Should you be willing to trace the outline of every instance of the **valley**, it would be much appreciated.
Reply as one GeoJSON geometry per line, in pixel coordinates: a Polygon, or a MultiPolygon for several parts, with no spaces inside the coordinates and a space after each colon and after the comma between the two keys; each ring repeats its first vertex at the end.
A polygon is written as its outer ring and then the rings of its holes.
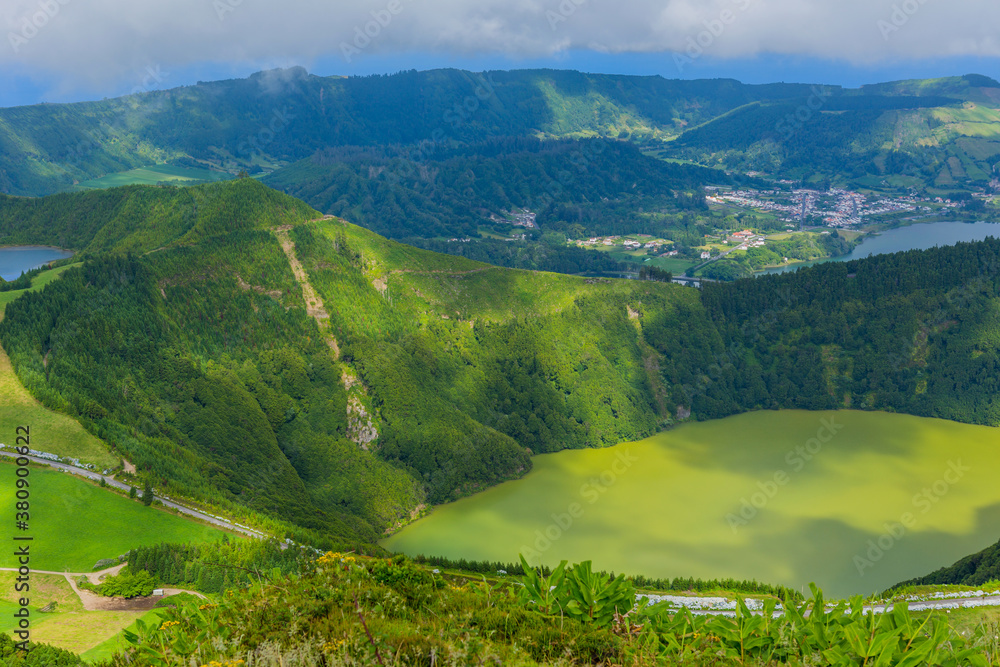
{"type": "MultiPolygon", "coordinates": [[[[996,664],[997,537],[1000,527],[1000,240],[994,230],[999,82],[977,75],[853,88],[588,74],[553,70],[401,72],[392,76],[319,77],[298,68],[96,102],[0,109],[0,257],[20,256],[0,280],[0,442],[30,422],[34,448],[73,463],[76,476],[31,458],[32,560],[41,593],[66,606],[49,615],[34,598],[35,636],[105,667],[141,664],[277,664],[434,664],[437,655],[492,664],[645,664],[675,660],[697,664],[811,664],[815,656],[861,665],[878,630],[888,663],[996,664]],[[154,611],[147,591],[116,612],[80,607],[52,573],[103,570],[126,557],[123,577],[190,593],[154,611]],[[928,597],[961,594],[985,607],[928,612],[928,597]],[[788,124],[819,89],[823,108],[788,124]],[[706,616],[681,612],[678,601],[717,606],[706,616]],[[152,508],[128,493],[132,488],[156,489],[152,508]],[[660,596],[666,604],[636,607],[636,595],[660,596]]],[[[3,492],[0,511],[16,513],[15,495],[3,492]]],[[[4,613],[20,601],[0,596],[4,613]]]]}

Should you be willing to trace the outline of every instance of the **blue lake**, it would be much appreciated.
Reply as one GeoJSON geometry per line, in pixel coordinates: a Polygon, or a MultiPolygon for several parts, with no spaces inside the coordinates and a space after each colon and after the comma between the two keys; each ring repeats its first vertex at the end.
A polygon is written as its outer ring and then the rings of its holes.
{"type": "Polygon", "coordinates": [[[961,241],[980,241],[990,236],[1000,237],[1000,225],[986,222],[967,223],[955,221],[924,223],[892,229],[866,238],[847,255],[763,270],[757,274],[780,273],[796,270],[801,267],[831,261],[848,261],[876,255],[915,249],[926,249],[938,246],[952,245],[961,241]]]}
{"type": "Polygon", "coordinates": [[[24,272],[36,268],[54,260],[62,259],[72,256],[72,252],[52,247],[32,246],[0,248],[0,277],[8,281],[16,279],[24,272]]]}

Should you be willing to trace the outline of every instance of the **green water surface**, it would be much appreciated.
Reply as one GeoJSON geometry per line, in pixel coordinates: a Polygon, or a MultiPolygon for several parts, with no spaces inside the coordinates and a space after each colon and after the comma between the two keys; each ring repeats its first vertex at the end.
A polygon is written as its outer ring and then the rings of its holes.
{"type": "Polygon", "coordinates": [[[859,412],[764,411],[708,422],[686,424],[648,439],[605,449],[568,451],[534,457],[534,470],[525,477],[442,507],[382,542],[388,548],[406,553],[513,562],[519,551],[544,564],[590,559],[601,569],[652,576],[754,579],[801,588],[814,581],[832,596],[878,591],[901,580],[925,574],[998,541],[1000,531],[1000,429],[894,414],[859,412]]]}

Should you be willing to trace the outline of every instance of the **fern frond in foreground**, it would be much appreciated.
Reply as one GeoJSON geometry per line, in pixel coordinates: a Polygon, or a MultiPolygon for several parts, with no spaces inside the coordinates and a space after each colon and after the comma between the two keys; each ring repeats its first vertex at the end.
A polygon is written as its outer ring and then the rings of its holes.
{"type": "Polygon", "coordinates": [[[741,600],[733,616],[701,616],[660,605],[636,604],[633,584],[620,576],[612,580],[592,572],[589,561],[573,566],[562,564],[546,578],[529,569],[521,581],[495,583],[445,577],[402,558],[377,559],[327,553],[297,574],[264,580],[245,591],[231,591],[218,603],[193,602],[170,611],[155,625],[137,624],[137,632],[125,635],[131,647],[104,663],[104,667],[131,665],[181,666],[194,665],[562,665],[579,664],[634,665],[673,664],[710,665],[1000,665],[996,627],[982,626],[970,636],[960,635],[941,614],[912,615],[904,604],[883,615],[866,614],[860,598],[830,606],[815,587],[811,599],[779,609],[772,599],[757,613],[741,600]]]}

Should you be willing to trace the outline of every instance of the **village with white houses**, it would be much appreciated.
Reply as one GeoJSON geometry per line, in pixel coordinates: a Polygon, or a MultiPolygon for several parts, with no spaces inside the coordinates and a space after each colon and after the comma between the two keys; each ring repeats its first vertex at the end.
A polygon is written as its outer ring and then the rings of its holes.
{"type": "MultiPolygon", "coordinates": [[[[581,247],[611,247],[618,246],[626,251],[653,250],[660,258],[673,257],[679,254],[677,250],[671,249],[673,242],[669,240],[654,238],[648,235],[636,234],[624,237],[620,236],[609,236],[597,237],[571,242],[581,247]]],[[[765,236],[749,230],[743,230],[731,234],[719,242],[724,245],[732,245],[734,250],[744,250],[767,245],[765,236]]],[[[713,256],[709,251],[701,252],[701,259],[707,259],[713,256]]]]}
{"type": "Polygon", "coordinates": [[[707,201],[719,205],[752,209],[773,213],[787,222],[803,224],[808,221],[815,226],[819,218],[826,227],[848,227],[861,225],[887,216],[945,208],[956,208],[961,204],[939,197],[921,197],[914,195],[892,198],[881,196],[871,196],[842,189],[832,189],[825,191],[798,189],[792,191],[743,189],[737,190],[725,190],[721,188],[706,188],[709,192],[707,201]]]}
{"type": "Polygon", "coordinates": [[[498,223],[504,223],[516,226],[524,227],[530,229],[537,228],[536,218],[537,214],[525,208],[521,209],[514,209],[510,211],[502,211],[502,218],[494,214],[489,215],[491,222],[498,223]]]}
{"type": "MultiPolygon", "coordinates": [[[[655,239],[650,235],[636,234],[628,237],[616,236],[608,236],[596,237],[572,242],[581,247],[614,246],[620,246],[629,251],[635,251],[644,249],[657,251],[668,246],[672,245],[673,241],[662,239],[655,239]]],[[[659,256],[665,257],[678,255],[677,250],[668,250],[659,256]]]]}

